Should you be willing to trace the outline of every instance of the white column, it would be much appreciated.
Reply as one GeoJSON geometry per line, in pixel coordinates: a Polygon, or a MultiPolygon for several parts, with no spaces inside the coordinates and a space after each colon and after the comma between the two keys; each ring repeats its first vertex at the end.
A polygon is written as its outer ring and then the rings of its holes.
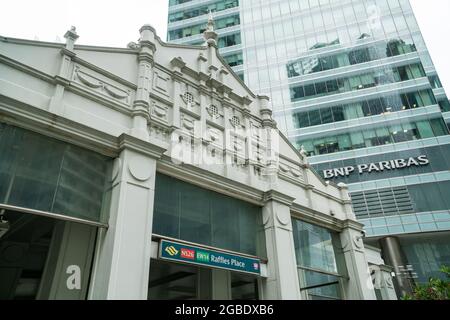
{"type": "Polygon", "coordinates": [[[268,278],[262,281],[262,298],[266,300],[296,300],[300,299],[300,291],[298,278],[291,218],[290,211],[290,206],[294,199],[271,190],[266,196],[267,202],[263,209],[263,219],[265,231],[267,255],[268,261],[267,266],[268,278]]]}
{"type": "Polygon", "coordinates": [[[91,299],[147,299],[151,250],[151,243],[156,166],[157,158],[164,152],[161,148],[144,143],[132,137],[123,135],[120,139],[120,143],[123,147],[120,156],[115,161],[112,180],[111,201],[108,231],[101,230],[99,234],[89,297],[91,299]]]}
{"type": "Polygon", "coordinates": [[[382,266],[378,266],[380,267],[381,277],[381,287],[380,285],[381,296],[383,300],[398,300],[398,299],[393,282],[392,276],[391,273],[393,271],[390,267],[383,265],[382,266]]]}
{"type": "Polygon", "coordinates": [[[347,270],[348,280],[343,283],[345,298],[349,300],[376,300],[375,294],[370,273],[367,259],[362,238],[362,225],[352,220],[346,220],[346,226],[340,234],[340,237],[345,263],[347,270]]]}

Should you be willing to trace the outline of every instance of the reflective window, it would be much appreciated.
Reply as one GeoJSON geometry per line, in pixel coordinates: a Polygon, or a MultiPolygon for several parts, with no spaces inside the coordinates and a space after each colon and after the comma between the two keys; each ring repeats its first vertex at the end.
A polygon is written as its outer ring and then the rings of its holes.
{"type": "Polygon", "coordinates": [[[409,264],[413,265],[413,269],[419,278],[415,281],[419,283],[427,283],[430,277],[445,279],[445,275],[438,270],[445,265],[450,265],[450,244],[449,240],[450,236],[447,231],[441,234],[437,233],[426,235],[404,238],[401,241],[401,245],[409,264]]]}
{"type": "Polygon", "coordinates": [[[442,84],[438,76],[436,75],[431,75],[433,76],[429,76],[429,80],[431,84],[433,89],[442,88],[442,84]]]}
{"type": "MultiPolygon", "coordinates": [[[[288,77],[293,77],[344,67],[350,65],[360,64],[385,58],[409,53],[417,51],[416,47],[411,40],[407,41],[399,39],[395,39],[387,42],[382,42],[362,48],[352,49],[347,52],[336,54],[329,56],[324,56],[303,58],[293,62],[290,62],[287,66],[288,77]]],[[[338,44],[338,41],[333,41],[326,45],[331,45],[338,44]]],[[[317,49],[318,45],[315,46],[317,49]]]]}
{"type": "MultiPolygon", "coordinates": [[[[169,39],[174,40],[199,34],[203,33],[206,29],[206,23],[201,23],[203,24],[199,24],[179,29],[169,31],[169,39]]],[[[240,20],[239,15],[233,15],[233,16],[217,19],[215,22],[215,29],[219,30],[225,28],[231,27],[240,24],[240,20]]]]}
{"type": "Polygon", "coordinates": [[[298,220],[294,220],[294,240],[296,251],[297,264],[300,266],[331,272],[337,272],[337,267],[333,243],[332,240],[331,232],[321,227],[298,220]]]}
{"type": "MultiPolygon", "coordinates": [[[[313,156],[358,149],[369,147],[389,144],[441,136],[450,134],[448,129],[442,118],[432,119],[409,123],[400,123],[386,127],[379,127],[372,130],[358,131],[336,135],[332,135],[334,141],[330,142],[328,137],[320,137],[310,140],[298,140],[296,144],[299,148],[303,145],[309,156],[313,156]]],[[[297,124],[308,121],[311,124],[310,118],[301,117],[297,124]]],[[[339,107],[336,111],[337,116],[345,118],[345,114],[339,112],[339,107]]]]}
{"type": "Polygon", "coordinates": [[[215,12],[224,10],[232,8],[239,6],[239,0],[222,0],[203,6],[199,6],[193,9],[180,11],[178,12],[169,14],[169,23],[193,18],[199,16],[207,14],[210,12],[215,12]]]}
{"type": "MultiPolygon", "coordinates": [[[[292,102],[300,101],[338,93],[342,93],[370,88],[390,83],[399,82],[415,79],[426,76],[425,72],[421,64],[414,64],[412,65],[382,69],[373,72],[344,78],[339,78],[335,80],[330,80],[326,82],[321,82],[303,85],[292,85],[290,89],[292,102]],[[337,87],[334,82],[329,81],[337,81],[337,87]]],[[[319,60],[315,59],[308,68],[314,68],[319,64],[319,60]]],[[[302,70],[299,66],[296,70],[302,70]]]]}
{"type": "MultiPolygon", "coordinates": [[[[301,112],[297,112],[293,114],[294,122],[294,128],[303,128],[311,126],[324,124],[372,116],[385,114],[428,106],[436,104],[436,100],[432,90],[422,90],[401,94],[397,94],[381,98],[375,98],[367,100],[362,99],[358,102],[332,107],[327,107],[311,111],[301,112]],[[319,113],[323,116],[313,120],[313,114],[319,113]],[[334,108],[335,112],[331,112],[334,108]]],[[[442,107],[445,108],[445,103],[442,107]]]]}
{"type": "Polygon", "coordinates": [[[153,233],[196,243],[253,255],[264,256],[265,252],[264,232],[262,222],[261,209],[257,206],[204,189],[161,174],[157,174],[154,211],[153,233]]]}
{"type": "Polygon", "coordinates": [[[192,1],[193,0],[169,0],[169,6],[173,6],[185,3],[192,1]]]}
{"type": "Polygon", "coordinates": [[[94,221],[107,221],[107,217],[101,217],[104,195],[109,183],[107,176],[110,163],[108,158],[87,150],[19,128],[0,123],[0,203],[62,214],[94,221]]]}
{"type": "Polygon", "coordinates": [[[239,33],[234,33],[236,34],[232,34],[224,36],[219,37],[218,42],[218,47],[221,48],[233,46],[241,44],[241,34],[239,33]]]}
{"type": "Polygon", "coordinates": [[[229,66],[233,67],[235,66],[242,65],[243,63],[243,56],[242,52],[241,52],[234,54],[225,56],[223,57],[226,62],[227,62],[229,66]]]}
{"type": "Polygon", "coordinates": [[[309,299],[316,300],[341,299],[341,277],[338,272],[338,265],[336,253],[341,252],[335,249],[335,242],[339,242],[336,235],[324,228],[298,220],[293,220],[293,226],[294,240],[298,270],[301,291],[305,291],[309,299]]]}

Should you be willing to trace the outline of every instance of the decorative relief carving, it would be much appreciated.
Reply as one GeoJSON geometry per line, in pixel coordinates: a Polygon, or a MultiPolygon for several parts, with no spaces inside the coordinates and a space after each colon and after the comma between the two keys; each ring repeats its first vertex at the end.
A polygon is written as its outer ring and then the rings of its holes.
{"type": "Polygon", "coordinates": [[[356,248],[358,249],[362,249],[363,247],[363,241],[361,236],[358,235],[353,237],[353,242],[356,248]]]}
{"type": "Polygon", "coordinates": [[[149,136],[150,134],[150,136],[162,141],[168,142],[170,136],[170,132],[169,129],[165,128],[162,126],[152,123],[148,125],[149,136]]]}
{"type": "Polygon", "coordinates": [[[392,278],[390,275],[385,275],[385,277],[384,278],[386,287],[391,288],[389,289],[394,289],[394,286],[392,278]]]}
{"type": "Polygon", "coordinates": [[[123,89],[116,86],[112,84],[102,80],[97,77],[82,70],[76,65],[73,78],[76,82],[78,80],[80,84],[95,90],[97,92],[105,95],[121,102],[129,104],[130,102],[131,90],[123,89]]]}
{"type": "Polygon", "coordinates": [[[289,211],[285,210],[279,210],[281,211],[277,211],[276,216],[278,221],[281,225],[286,226],[289,224],[290,220],[290,215],[289,211]]]}
{"type": "Polygon", "coordinates": [[[221,131],[217,129],[212,127],[208,127],[207,132],[207,139],[208,139],[213,143],[217,145],[221,145],[223,140],[223,135],[221,131]]]}
{"type": "Polygon", "coordinates": [[[286,165],[280,163],[280,164],[279,166],[282,172],[286,172],[285,173],[290,171],[290,168],[286,165]]]}
{"type": "Polygon", "coordinates": [[[252,121],[251,120],[250,125],[252,138],[254,138],[257,142],[261,141],[262,137],[262,127],[254,122],[252,121]]]}
{"type": "Polygon", "coordinates": [[[377,265],[370,265],[369,268],[372,284],[373,284],[375,289],[379,289],[386,288],[393,289],[394,287],[392,279],[388,272],[383,272],[379,266],[377,265]]]}
{"type": "Polygon", "coordinates": [[[183,101],[185,102],[187,110],[188,109],[192,109],[195,102],[195,100],[193,94],[189,92],[185,92],[182,96],[183,101]]]}
{"type": "Polygon", "coordinates": [[[355,235],[351,237],[351,241],[348,241],[348,239],[345,239],[345,241],[343,241],[343,248],[344,250],[357,249],[362,249],[363,247],[363,241],[361,236],[359,235],[355,235]]]}
{"type": "Polygon", "coordinates": [[[233,144],[234,150],[238,152],[238,154],[242,154],[244,151],[244,141],[241,139],[235,136],[233,140],[233,144]]]}
{"type": "Polygon", "coordinates": [[[183,127],[189,131],[193,133],[195,126],[195,119],[184,114],[182,114],[181,117],[181,122],[183,127]]]}
{"type": "Polygon", "coordinates": [[[263,210],[263,216],[262,214],[263,221],[263,225],[266,227],[268,227],[270,222],[271,222],[272,212],[271,210],[263,210]]]}
{"type": "Polygon", "coordinates": [[[152,101],[151,114],[157,119],[161,121],[166,122],[168,121],[168,107],[159,105],[159,104],[154,101],[152,101]]]}
{"type": "Polygon", "coordinates": [[[192,92],[186,91],[185,93],[180,95],[183,103],[180,107],[194,114],[199,115],[200,115],[200,103],[196,100],[194,95],[192,92]]]}
{"type": "Polygon", "coordinates": [[[254,153],[254,158],[259,162],[261,162],[264,158],[263,152],[260,150],[256,150],[254,153]]]}
{"type": "Polygon", "coordinates": [[[95,78],[83,72],[78,69],[76,69],[76,74],[78,78],[81,82],[82,83],[89,87],[94,88],[101,88],[102,86],[102,82],[95,78]]]}
{"type": "Polygon", "coordinates": [[[235,151],[240,152],[243,150],[242,142],[241,144],[239,141],[235,141],[234,143],[234,147],[235,151]]]}
{"type": "Polygon", "coordinates": [[[155,70],[154,75],[153,88],[157,91],[165,95],[165,96],[169,96],[169,85],[170,77],[167,75],[163,73],[157,72],[155,70]]]}
{"type": "Polygon", "coordinates": [[[241,121],[239,117],[235,116],[234,116],[232,117],[231,117],[230,121],[231,125],[237,129],[241,128],[241,121]]]}
{"type": "Polygon", "coordinates": [[[129,95],[129,93],[109,85],[104,85],[104,87],[105,91],[109,93],[112,97],[122,100],[127,98],[129,95]]]}
{"type": "Polygon", "coordinates": [[[129,171],[134,178],[139,181],[144,182],[150,179],[151,175],[151,169],[148,165],[147,161],[144,160],[142,156],[133,156],[129,161],[128,167],[129,171]]]}
{"type": "Polygon", "coordinates": [[[214,120],[220,118],[220,115],[219,110],[217,106],[213,104],[212,104],[206,109],[210,117],[214,120]]]}
{"type": "Polygon", "coordinates": [[[112,174],[112,178],[111,180],[113,183],[116,182],[117,179],[122,168],[122,161],[120,158],[116,158],[113,163],[112,174]]]}
{"type": "Polygon", "coordinates": [[[290,171],[293,176],[297,177],[297,178],[302,176],[302,174],[300,170],[291,168],[291,170],[290,171]]]}
{"type": "Polygon", "coordinates": [[[303,179],[303,173],[300,168],[290,166],[290,165],[283,163],[279,163],[279,168],[281,172],[285,174],[290,175],[295,178],[298,178],[303,179]]]}

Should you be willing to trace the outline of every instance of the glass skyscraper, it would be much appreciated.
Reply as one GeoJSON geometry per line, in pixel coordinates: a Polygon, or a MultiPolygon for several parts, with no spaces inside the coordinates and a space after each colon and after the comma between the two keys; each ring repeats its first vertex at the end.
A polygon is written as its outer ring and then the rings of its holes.
{"type": "Polygon", "coordinates": [[[280,128],[293,144],[310,156],[309,161],[324,178],[337,183],[343,182],[349,185],[354,210],[357,217],[366,226],[367,234],[366,243],[381,248],[386,262],[394,266],[400,292],[405,292],[413,282],[426,282],[430,276],[439,276],[440,265],[450,265],[450,138],[448,126],[450,122],[450,105],[430,56],[408,0],[224,0],[216,1],[194,0],[170,0],[169,11],[168,40],[174,43],[201,45],[209,11],[213,14],[219,38],[218,45],[224,58],[247,85],[257,93],[270,95],[276,120],[280,128]]]}

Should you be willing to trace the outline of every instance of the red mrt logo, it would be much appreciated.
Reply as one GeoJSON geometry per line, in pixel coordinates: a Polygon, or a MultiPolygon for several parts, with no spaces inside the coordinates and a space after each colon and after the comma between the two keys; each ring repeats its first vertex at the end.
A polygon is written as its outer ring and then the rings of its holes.
{"type": "Polygon", "coordinates": [[[195,258],[195,251],[193,250],[188,249],[184,248],[182,248],[181,251],[181,256],[182,258],[194,260],[195,258]]]}

